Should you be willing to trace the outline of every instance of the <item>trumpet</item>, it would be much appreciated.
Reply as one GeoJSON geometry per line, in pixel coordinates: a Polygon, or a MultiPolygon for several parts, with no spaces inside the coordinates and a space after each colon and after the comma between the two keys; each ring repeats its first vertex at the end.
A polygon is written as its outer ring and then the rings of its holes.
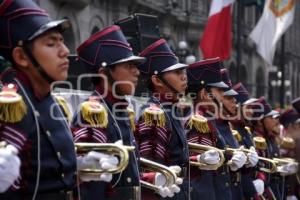
{"type": "Polygon", "coordinates": [[[275,171],[280,173],[281,172],[279,168],[282,166],[289,164],[293,164],[297,166],[298,169],[298,163],[295,159],[291,158],[273,158],[273,160],[276,164],[277,170],[275,171]]]}
{"type": "Polygon", "coordinates": [[[209,150],[215,150],[218,152],[220,159],[219,163],[215,164],[210,164],[195,162],[191,161],[190,164],[193,166],[195,166],[202,170],[215,170],[222,166],[225,161],[224,153],[224,150],[221,150],[217,148],[211,146],[198,144],[194,143],[188,143],[188,145],[190,152],[198,153],[202,153],[209,150]]]}
{"type": "MultiPolygon", "coordinates": [[[[171,170],[166,166],[150,160],[144,158],[140,158],[140,164],[142,168],[143,169],[149,171],[155,172],[159,172],[165,176],[166,180],[165,186],[164,184],[163,187],[169,187],[169,189],[172,185],[176,184],[177,174],[171,170]]],[[[159,187],[153,184],[141,180],[141,185],[158,193],[159,191],[159,187]]]]}
{"type": "Polygon", "coordinates": [[[127,166],[129,162],[129,152],[130,152],[134,151],[135,147],[133,146],[128,146],[111,143],[75,143],[75,149],[76,153],[81,154],[88,153],[86,152],[93,151],[99,151],[106,154],[118,156],[119,160],[119,165],[114,168],[109,169],[105,170],[101,169],[92,169],[90,168],[82,169],[78,172],[83,173],[89,175],[98,175],[104,173],[109,173],[114,174],[122,172],[127,166]]]}
{"type": "MultiPolygon", "coordinates": [[[[263,162],[269,164],[270,167],[268,168],[264,167],[260,167],[259,170],[267,173],[275,173],[277,170],[277,166],[275,161],[271,159],[263,157],[258,156],[258,160],[263,162]]],[[[242,148],[238,150],[242,151],[246,154],[251,152],[251,150],[249,149],[242,148]]]]}

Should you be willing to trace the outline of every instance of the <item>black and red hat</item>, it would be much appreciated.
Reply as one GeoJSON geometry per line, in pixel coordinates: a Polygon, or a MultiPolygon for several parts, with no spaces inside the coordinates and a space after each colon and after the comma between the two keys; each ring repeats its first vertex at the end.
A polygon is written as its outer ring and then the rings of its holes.
{"type": "Polygon", "coordinates": [[[229,88],[227,89],[225,89],[224,94],[224,96],[235,96],[239,94],[233,89],[232,88],[232,84],[231,80],[229,76],[229,73],[227,69],[223,68],[222,70],[221,68],[221,74],[222,80],[225,84],[229,86],[229,88]]]}
{"type": "Polygon", "coordinates": [[[149,77],[151,77],[151,75],[158,74],[178,69],[182,69],[186,68],[187,65],[178,62],[178,58],[176,56],[172,51],[167,43],[164,39],[160,39],[150,45],[140,53],[140,56],[146,57],[147,58],[147,62],[139,66],[140,72],[149,77]]]}
{"type": "Polygon", "coordinates": [[[253,98],[251,98],[249,93],[245,87],[240,81],[239,83],[235,84],[232,88],[239,94],[235,96],[235,98],[237,101],[239,103],[243,105],[247,105],[257,101],[259,99],[253,98]]]}
{"type": "Polygon", "coordinates": [[[4,58],[8,60],[12,60],[11,53],[14,47],[32,41],[44,33],[50,30],[55,29],[63,30],[71,26],[67,19],[52,21],[47,12],[39,7],[36,3],[31,0],[3,0],[0,4],[0,53],[4,58]]]}
{"type": "Polygon", "coordinates": [[[77,48],[78,58],[83,63],[88,67],[90,72],[97,72],[100,67],[105,67],[127,62],[134,62],[138,64],[144,63],[147,60],[143,57],[133,55],[132,49],[130,45],[127,41],[124,35],[119,26],[115,25],[107,27],[93,35],[85,41],[77,48]]]}

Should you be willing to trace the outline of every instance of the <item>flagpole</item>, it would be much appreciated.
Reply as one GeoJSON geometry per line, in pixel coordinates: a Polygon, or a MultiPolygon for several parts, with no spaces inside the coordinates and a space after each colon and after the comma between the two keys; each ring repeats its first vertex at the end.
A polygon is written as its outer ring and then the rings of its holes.
{"type": "Polygon", "coordinates": [[[283,34],[281,40],[281,57],[280,61],[281,75],[281,80],[280,97],[280,104],[281,108],[284,108],[285,92],[285,34],[283,34]]]}
{"type": "Polygon", "coordinates": [[[238,83],[240,80],[240,76],[242,55],[241,41],[242,31],[242,16],[243,12],[242,9],[242,5],[239,0],[238,2],[237,9],[237,58],[236,63],[237,61],[237,66],[236,79],[238,83]]]}

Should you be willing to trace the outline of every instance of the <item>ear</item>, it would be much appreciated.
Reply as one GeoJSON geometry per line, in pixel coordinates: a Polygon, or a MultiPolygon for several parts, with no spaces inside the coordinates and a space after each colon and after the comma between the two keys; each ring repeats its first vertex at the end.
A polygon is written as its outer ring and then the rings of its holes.
{"type": "Polygon", "coordinates": [[[30,61],[26,55],[24,51],[21,47],[15,47],[12,52],[12,55],[13,59],[17,65],[17,66],[22,68],[24,69],[29,67],[30,63],[30,61]]]}
{"type": "Polygon", "coordinates": [[[200,96],[201,99],[207,99],[208,98],[208,94],[206,90],[203,88],[198,92],[198,98],[200,96]]]}
{"type": "Polygon", "coordinates": [[[161,80],[159,79],[157,75],[152,75],[151,78],[151,80],[154,86],[157,87],[163,87],[163,84],[161,80]]]}
{"type": "Polygon", "coordinates": [[[103,67],[99,67],[98,72],[98,74],[102,74],[102,75],[106,73],[103,71],[105,71],[103,67]]]}

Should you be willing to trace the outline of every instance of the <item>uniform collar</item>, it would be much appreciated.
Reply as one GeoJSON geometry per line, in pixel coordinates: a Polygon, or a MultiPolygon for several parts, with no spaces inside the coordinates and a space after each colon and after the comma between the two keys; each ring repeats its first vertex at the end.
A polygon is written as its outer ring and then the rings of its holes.
{"type": "Polygon", "coordinates": [[[116,108],[121,109],[126,109],[128,107],[128,103],[124,96],[121,97],[123,98],[116,98],[114,94],[110,91],[105,92],[105,90],[102,85],[97,85],[95,89],[100,95],[102,95],[106,93],[106,95],[105,96],[101,96],[104,98],[105,102],[110,104],[111,105],[117,105],[116,108]]]}

